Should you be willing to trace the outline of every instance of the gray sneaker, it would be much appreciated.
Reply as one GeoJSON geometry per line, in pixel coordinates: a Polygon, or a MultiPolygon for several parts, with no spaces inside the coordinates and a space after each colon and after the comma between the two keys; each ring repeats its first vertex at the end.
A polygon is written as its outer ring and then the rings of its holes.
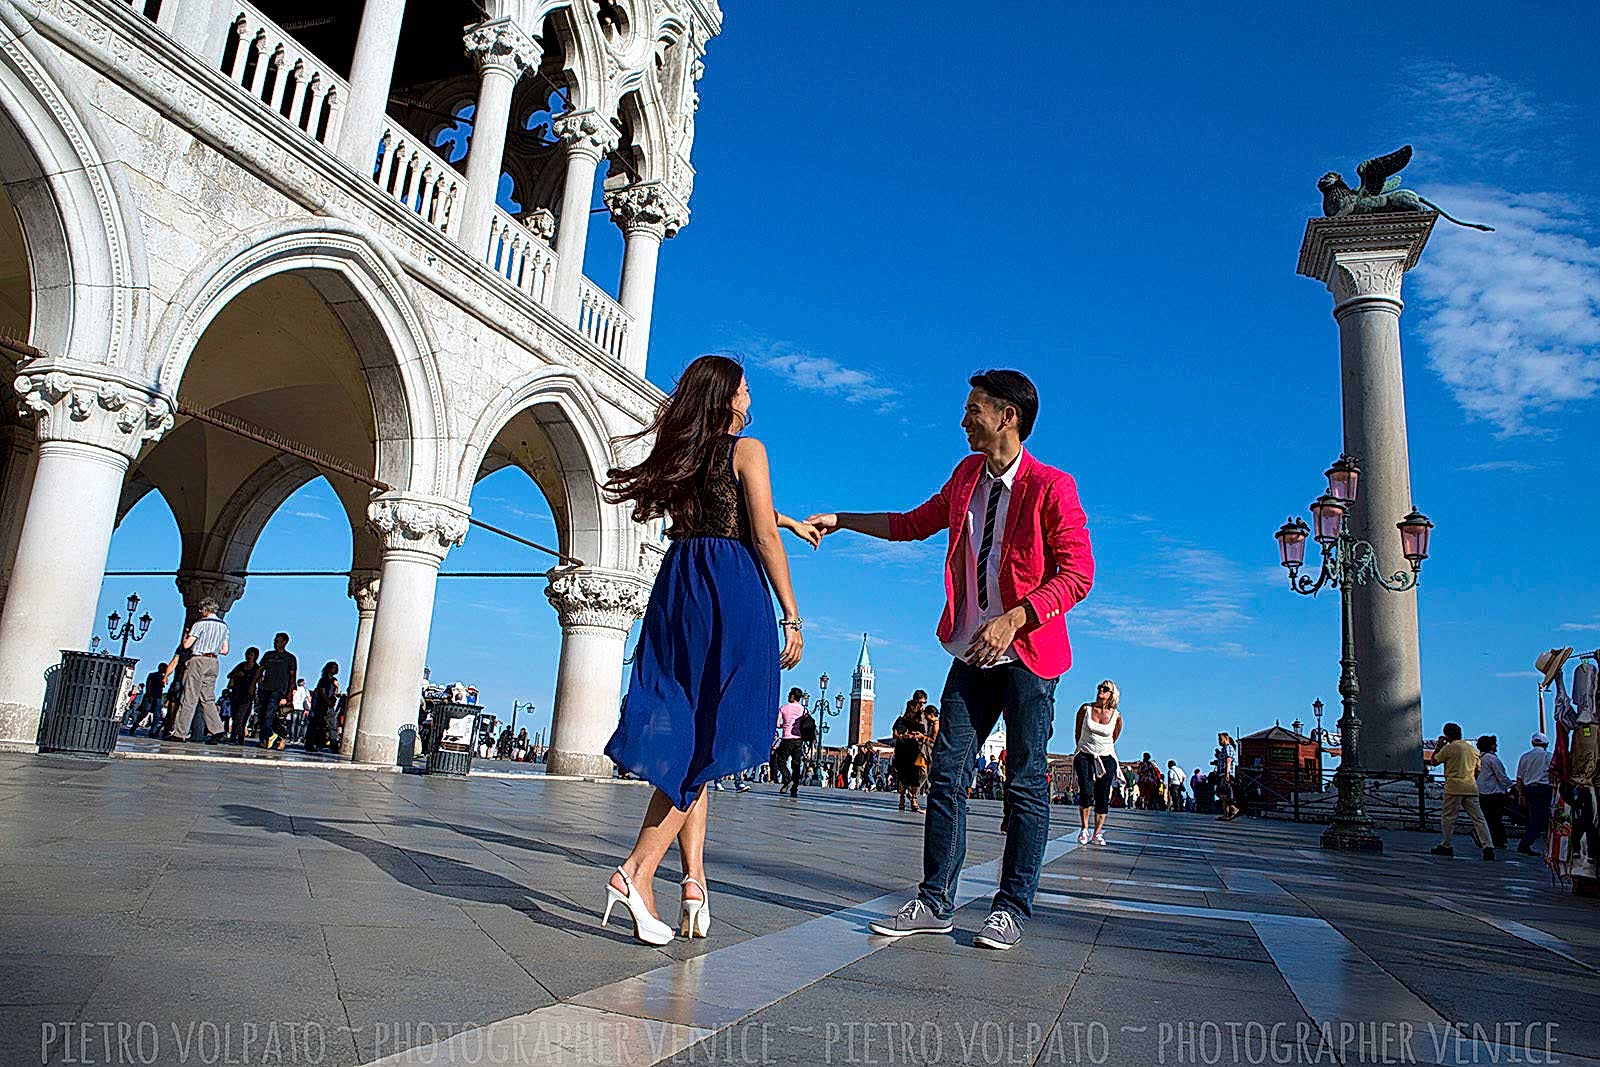
{"type": "Polygon", "coordinates": [[[994,910],[988,917],[982,929],[975,937],[975,944],[991,949],[1002,950],[1013,948],[1021,942],[1021,929],[1010,913],[1003,910],[994,910]]]}
{"type": "Polygon", "coordinates": [[[919,933],[950,933],[953,929],[953,921],[938,919],[926,903],[917,898],[904,905],[896,915],[890,918],[871,922],[868,928],[875,933],[894,938],[919,933]]]}

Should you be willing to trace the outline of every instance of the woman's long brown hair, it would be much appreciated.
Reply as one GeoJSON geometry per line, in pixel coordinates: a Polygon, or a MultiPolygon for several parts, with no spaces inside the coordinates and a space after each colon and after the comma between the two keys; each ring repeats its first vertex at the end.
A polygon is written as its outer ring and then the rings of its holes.
{"type": "Polygon", "coordinates": [[[739,363],[724,355],[703,355],[690,363],[648,428],[623,440],[636,440],[655,435],[651,451],[642,462],[629,468],[610,468],[604,490],[611,503],[634,502],[633,519],[641,523],[666,516],[676,525],[692,530],[698,528],[700,517],[699,487],[715,445],[728,433],[733,416],[732,402],[745,375],[739,363]]]}

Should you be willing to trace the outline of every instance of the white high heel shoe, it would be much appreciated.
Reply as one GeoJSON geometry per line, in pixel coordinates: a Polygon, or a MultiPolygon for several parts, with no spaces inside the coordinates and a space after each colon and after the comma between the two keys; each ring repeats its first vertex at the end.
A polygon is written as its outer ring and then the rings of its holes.
{"type": "Polygon", "coordinates": [[[704,885],[691,877],[685,877],[681,883],[684,887],[692,883],[698,888],[703,896],[698,900],[685,898],[682,902],[679,934],[685,938],[708,937],[711,920],[707,890],[704,885]]]}
{"type": "Polygon", "coordinates": [[[636,939],[646,944],[660,946],[670,943],[675,935],[672,928],[652,914],[625,871],[619,866],[615,871],[622,876],[627,889],[626,894],[618,890],[608,881],[606,886],[607,892],[607,903],[602,920],[602,926],[607,925],[613,908],[620,903],[625,905],[632,917],[636,939]]]}

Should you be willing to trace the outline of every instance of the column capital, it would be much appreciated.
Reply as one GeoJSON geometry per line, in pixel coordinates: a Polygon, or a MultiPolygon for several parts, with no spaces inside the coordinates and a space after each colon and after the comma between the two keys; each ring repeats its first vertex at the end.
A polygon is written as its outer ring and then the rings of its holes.
{"type": "Polygon", "coordinates": [[[470,509],[452,500],[404,492],[388,492],[373,498],[368,509],[368,524],[378,536],[385,552],[406,550],[425,553],[441,562],[451,547],[461,544],[468,532],[470,509]]]}
{"type": "Polygon", "coordinates": [[[594,628],[626,632],[644,614],[649,598],[650,584],[633,572],[596,568],[559,568],[551,571],[546,596],[558,613],[563,630],[594,628]]]}
{"type": "Polygon", "coordinates": [[[102,369],[54,361],[49,363],[27,363],[12,383],[24,410],[37,414],[36,437],[41,443],[61,441],[90,445],[116,452],[131,460],[146,442],[157,440],[174,425],[172,409],[168,401],[135,382],[102,369]]]}
{"type": "Polygon", "coordinates": [[[246,578],[212,571],[198,570],[180,570],[175,577],[175,582],[186,609],[193,613],[198,613],[200,602],[209,598],[218,604],[218,616],[225,616],[231,608],[244,594],[246,586],[246,578]]]}
{"type": "Polygon", "coordinates": [[[620,143],[620,135],[613,123],[594,108],[578,111],[570,111],[555,117],[551,125],[552,132],[572,153],[591,155],[597,162],[620,143]]]}
{"type": "Polygon", "coordinates": [[[652,234],[659,240],[673,237],[688,222],[689,210],[659,182],[646,182],[632,185],[604,193],[604,200],[611,213],[613,219],[628,238],[640,233],[652,234]]]}
{"type": "Polygon", "coordinates": [[[474,61],[480,74],[492,71],[507,74],[514,82],[528,70],[537,69],[543,57],[542,45],[510,18],[504,17],[483,23],[469,29],[463,37],[465,50],[474,61]]]}
{"type": "Polygon", "coordinates": [[[1299,274],[1322,281],[1334,296],[1336,315],[1342,306],[1356,299],[1375,299],[1399,306],[1403,274],[1417,265],[1437,217],[1433,212],[1354,215],[1335,218],[1314,218],[1308,221],[1297,268],[1299,274]]]}
{"type": "Polygon", "coordinates": [[[368,569],[353,569],[350,574],[347,591],[349,596],[355,601],[360,614],[370,614],[376,611],[380,588],[380,571],[368,569]]]}

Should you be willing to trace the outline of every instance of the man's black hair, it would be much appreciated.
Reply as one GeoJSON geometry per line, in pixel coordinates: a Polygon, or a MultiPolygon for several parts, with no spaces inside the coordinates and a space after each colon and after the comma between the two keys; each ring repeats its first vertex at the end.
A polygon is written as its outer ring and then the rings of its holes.
{"type": "Polygon", "coordinates": [[[1461,728],[1458,724],[1451,722],[1444,725],[1442,732],[1445,737],[1452,740],[1458,740],[1462,738],[1462,732],[1461,728]]]}
{"type": "Polygon", "coordinates": [[[1019,417],[1018,427],[1020,439],[1025,441],[1031,434],[1037,417],[1039,406],[1037,390],[1029,378],[1020,371],[1005,369],[992,369],[978,373],[969,379],[969,386],[981,390],[995,399],[1016,409],[1019,417]]]}
{"type": "Polygon", "coordinates": [[[790,702],[797,701],[804,695],[802,690],[797,687],[795,688],[791,688],[788,695],[790,702]]]}

